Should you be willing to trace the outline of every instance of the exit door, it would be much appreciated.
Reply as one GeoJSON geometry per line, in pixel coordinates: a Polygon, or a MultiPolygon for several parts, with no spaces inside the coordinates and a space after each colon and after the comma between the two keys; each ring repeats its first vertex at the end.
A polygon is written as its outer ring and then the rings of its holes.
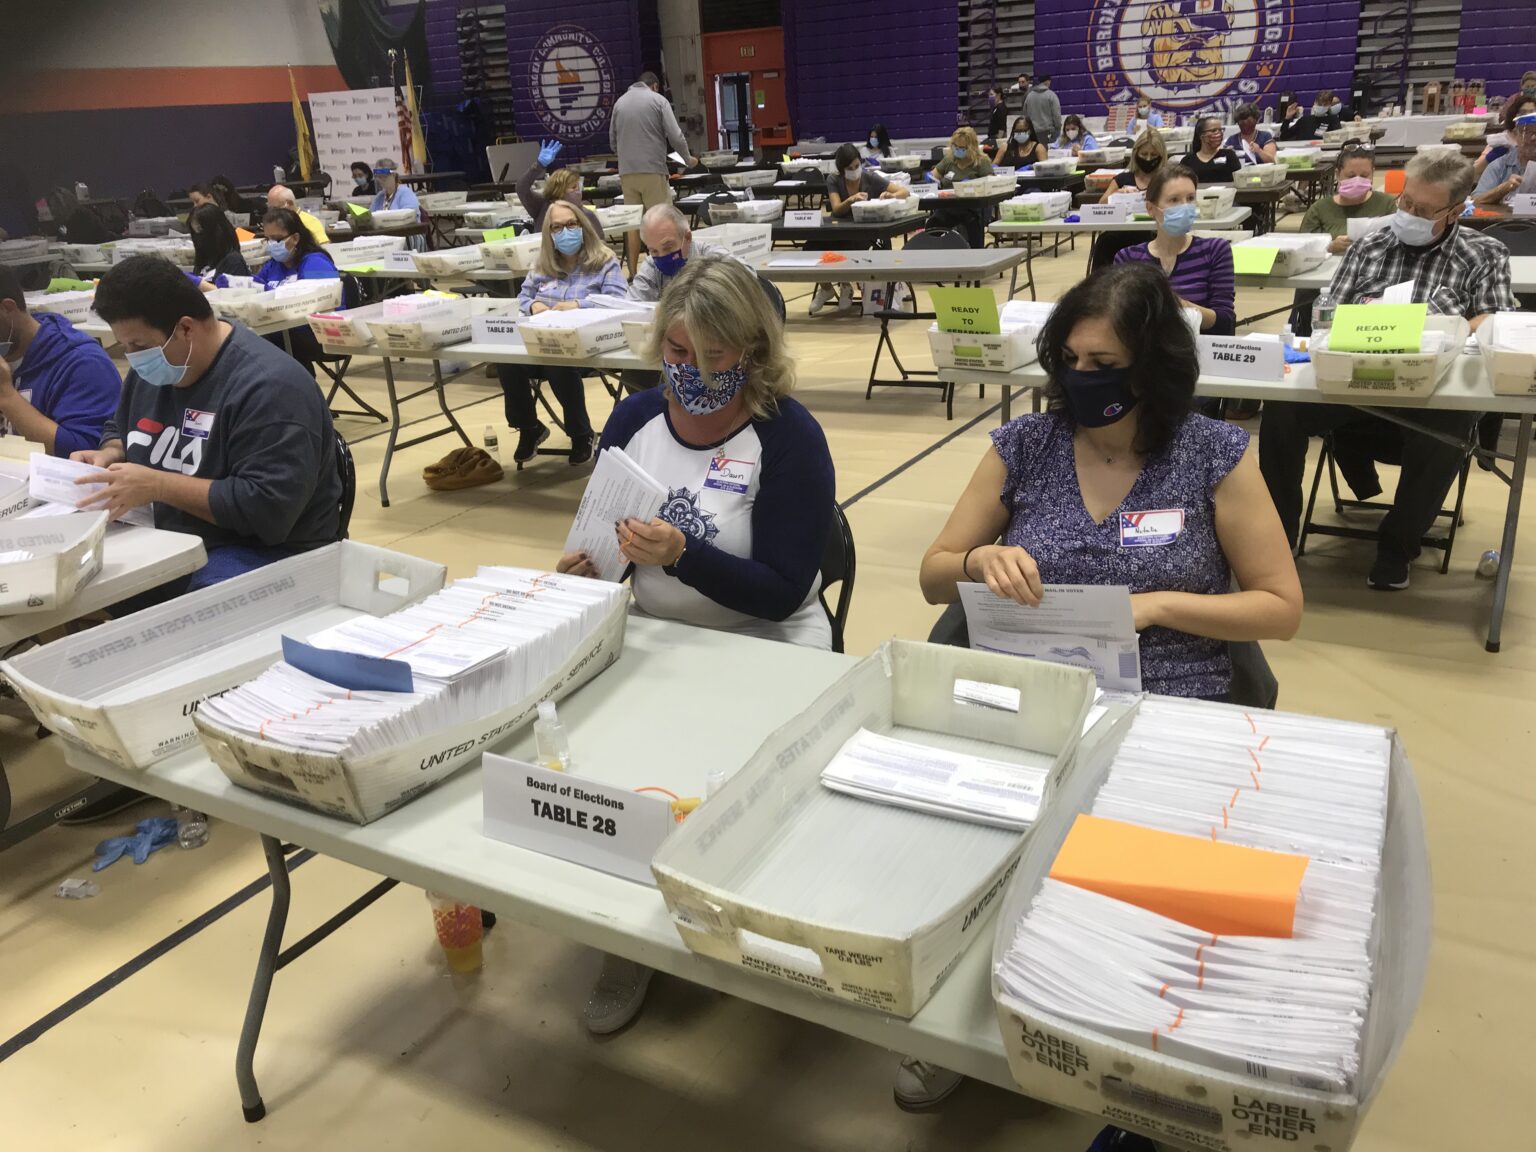
{"type": "Polygon", "coordinates": [[[716,121],[718,125],[719,147],[749,156],[753,147],[752,105],[749,72],[716,75],[716,121]]]}

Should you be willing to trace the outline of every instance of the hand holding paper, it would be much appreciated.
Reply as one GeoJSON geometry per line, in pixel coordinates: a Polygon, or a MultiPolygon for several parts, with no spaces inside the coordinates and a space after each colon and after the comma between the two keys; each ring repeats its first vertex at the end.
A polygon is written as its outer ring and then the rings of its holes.
{"type": "Polygon", "coordinates": [[[609,448],[600,452],[564,547],[566,555],[583,554],[600,579],[616,582],[621,579],[627,563],[620,551],[615,529],[620,522],[633,519],[648,522],[654,517],[667,496],[667,488],[648,474],[619,448],[609,448]]]}

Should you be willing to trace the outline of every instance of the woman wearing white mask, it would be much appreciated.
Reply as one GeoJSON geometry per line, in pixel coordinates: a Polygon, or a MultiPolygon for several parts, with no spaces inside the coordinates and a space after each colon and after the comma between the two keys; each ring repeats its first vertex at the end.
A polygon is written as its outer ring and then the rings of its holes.
{"type": "Polygon", "coordinates": [[[1396,210],[1396,198],[1373,188],[1374,162],[1372,153],[1368,148],[1351,144],[1341,149],[1336,167],[1337,191],[1333,196],[1319,199],[1308,210],[1298,231],[1305,233],[1326,233],[1333,237],[1328,250],[1333,254],[1343,253],[1352,242],[1348,234],[1349,220],[1391,216],[1396,210]]]}
{"type": "Polygon", "coordinates": [[[1097,150],[1098,146],[1096,139],[1086,128],[1085,124],[1080,116],[1073,114],[1064,118],[1061,136],[1062,146],[1070,148],[1073,156],[1080,156],[1083,151],[1097,150]]]}
{"type": "MultiPolygon", "coordinates": [[[[834,162],[838,171],[828,182],[828,193],[832,217],[839,219],[852,219],[852,205],[858,202],[879,199],[907,199],[911,192],[906,185],[894,183],[884,174],[866,166],[861,160],[857,148],[851,144],[843,144],[835,151],[834,162]]],[[[809,311],[816,316],[833,298],[834,286],[829,284],[817,284],[809,311]]],[[[838,309],[845,310],[851,308],[853,301],[853,284],[845,283],[838,286],[838,309]]]]}
{"type": "Polygon", "coordinates": [[[1027,120],[1021,116],[1014,120],[1006,148],[998,156],[995,163],[999,166],[1022,168],[1031,166],[1037,162],[1048,158],[1049,152],[1048,146],[1038,136],[1027,120]]]}
{"type": "Polygon", "coordinates": [[[1198,179],[1184,165],[1164,165],[1147,184],[1147,207],[1158,228],[1153,240],[1121,250],[1115,256],[1115,263],[1140,262],[1154,263],[1163,269],[1182,306],[1200,312],[1200,332],[1216,335],[1232,335],[1235,329],[1235,276],[1230,242],[1212,237],[1196,237],[1191,234],[1198,217],[1196,198],[1198,179]]]}
{"type": "MultiPolygon", "coordinates": [[[[524,281],[519,296],[519,309],[524,315],[588,307],[591,295],[627,296],[628,284],[615,255],[583,211],[564,199],[550,202],[545,216],[540,251],[534,267],[524,281]]],[[[533,459],[538,448],[550,435],[550,429],[538,419],[532,381],[539,376],[547,379],[561,407],[566,431],[572,442],[568,461],[573,465],[586,463],[592,456],[593,433],[586,407],[582,369],[566,366],[497,365],[497,374],[504,392],[507,423],[520,432],[513,459],[520,464],[533,459]]]]}
{"type": "Polygon", "coordinates": [[[866,142],[866,157],[877,163],[880,158],[893,156],[893,147],[890,135],[885,125],[877,122],[869,131],[866,142]]]}

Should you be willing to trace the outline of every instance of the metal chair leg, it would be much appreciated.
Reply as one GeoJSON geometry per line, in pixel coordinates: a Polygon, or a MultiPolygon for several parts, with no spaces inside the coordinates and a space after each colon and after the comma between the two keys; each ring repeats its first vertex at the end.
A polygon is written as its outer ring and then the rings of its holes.
{"type": "Polygon", "coordinates": [[[256,970],[237,1049],[235,1072],[245,1120],[251,1124],[259,1121],[267,1114],[253,1070],[254,1056],[275,972],[290,903],[291,892],[287,866],[279,839],[263,834],[261,840],[272,884],[272,904],[258,957],[256,970]]]}
{"type": "Polygon", "coordinates": [[[1464,498],[1469,476],[1472,457],[1470,452],[1463,462],[1457,482],[1457,493],[1449,530],[1446,539],[1440,571],[1442,575],[1448,573],[1451,561],[1452,552],[1458,529],[1463,522],[1462,517],[1464,498]]]}
{"type": "Polygon", "coordinates": [[[1324,465],[1324,460],[1328,454],[1327,440],[1324,440],[1322,450],[1324,457],[1320,459],[1315,470],[1307,505],[1300,528],[1299,537],[1295,550],[1295,555],[1299,557],[1305,554],[1306,540],[1311,523],[1324,465]]]}

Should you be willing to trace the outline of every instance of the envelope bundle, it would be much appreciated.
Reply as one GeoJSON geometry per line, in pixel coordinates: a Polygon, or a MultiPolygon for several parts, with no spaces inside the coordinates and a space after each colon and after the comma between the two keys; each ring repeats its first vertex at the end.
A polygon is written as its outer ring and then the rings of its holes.
{"type": "Polygon", "coordinates": [[[1117,884],[1104,885],[1105,855],[1092,862],[1073,847],[1085,818],[1075,827],[997,964],[996,976],[1007,993],[1034,1010],[1076,1022],[1108,1037],[1212,1068],[1298,1088],[1353,1093],[1360,1070],[1361,1032],[1372,985],[1371,945],[1381,869],[1392,739],[1385,729],[1309,717],[1212,709],[1165,699],[1144,700],[1091,808],[1092,817],[1133,826],[1117,884]],[[1157,877],[1173,875],[1189,850],[1203,847],[1231,858],[1179,891],[1171,881],[1159,892],[1157,877]],[[1241,916],[1246,907],[1271,926],[1244,931],[1290,932],[1290,936],[1213,932],[1208,916],[1241,916]],[[1292,887],[1286,908],[1276,906],[1287,876],[1292,887]]]}

